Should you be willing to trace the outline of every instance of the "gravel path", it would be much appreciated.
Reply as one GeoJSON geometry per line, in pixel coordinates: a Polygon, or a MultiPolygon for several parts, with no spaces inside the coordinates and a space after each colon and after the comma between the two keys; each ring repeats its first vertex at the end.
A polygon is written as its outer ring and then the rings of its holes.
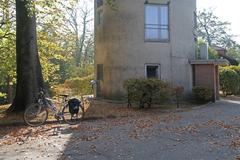
{"type": "Polygon", "coordinates": [[[170,113],[149,113],[149,115],[144,114],[144,116],[115,118],[103,120],[88,121],[84,122],[78,126],[56,125],[47,125],[39,128],[21,127],[1,127],[0,138],[0,160],[44,159],[45,160],[67,159],[74,160],[78,159],[87,160],[173,160],[223,160],[240,159],[240,102],[234,101],[221,101],[200,108],[182,112],[170,113]]]}

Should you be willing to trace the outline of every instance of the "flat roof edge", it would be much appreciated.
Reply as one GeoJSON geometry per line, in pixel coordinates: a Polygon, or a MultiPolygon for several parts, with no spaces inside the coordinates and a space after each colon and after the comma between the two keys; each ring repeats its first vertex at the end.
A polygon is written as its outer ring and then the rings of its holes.
{"type": "Polygon", "coordinates": [[[190,64],[195,65],[209,65],[207,64],[219,65],[226,66],[230,64],[227,60],[223,59],[211,59],[209,60],[190,60],[190,64]]]}

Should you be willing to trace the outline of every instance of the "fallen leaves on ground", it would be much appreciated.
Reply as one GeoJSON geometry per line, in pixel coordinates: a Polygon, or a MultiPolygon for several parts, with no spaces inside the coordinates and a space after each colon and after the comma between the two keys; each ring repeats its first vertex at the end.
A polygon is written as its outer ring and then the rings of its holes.
{"type": "Polygon", "coordinates": [[[39,139],[43,138],[47,138],[52,135],[55,135],[56,130],[57,130],[62,126],[58,125],[43,125],[43,126],[32,128],[34,127],[1,127],[0,129],[1,137],[0,146],[5,145],[10,145],[16,143],[21,144],[29,140],[39,139]]]}
{"type": "MultiPolygon", "coordinates": [[[[239,138],[235,138],[235,139],[231,141],[230,147],[235,149],[239,149],[240,147],[240,136],[239,138]]],[[[240,158],[240,157],[239,156],[239,158],[240,158]]]]}

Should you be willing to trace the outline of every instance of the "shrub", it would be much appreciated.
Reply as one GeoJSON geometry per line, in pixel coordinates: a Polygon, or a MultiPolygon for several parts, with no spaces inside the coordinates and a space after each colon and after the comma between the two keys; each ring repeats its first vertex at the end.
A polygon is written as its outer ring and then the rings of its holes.
{"type": "Polygon", "coordinates": [[[200,86],[196,86],[194,87],[193,88],[193,95],[196,101],[201,102],[207,102],[213,100],[213,91],[211,89],[204,87],[200,86]]]}
{"type": "Polygon", "coordinates": [[[94,79],[94,76],[92,75],[89,76],[81,78],[73,78],[65,81],[65,85],[67,86],[69,86],[67,87],[71,89],[73,95],[86,95],[93,94],[92,91],[92,87],[90,81],[94,79]]]}
{"type": "Polygon", "coordinates": [[[6,98],[7,94],[5,93],[0,92],[0,98],[6,98]]]}
{"type": "Polygon", "coordinates": [[[240,66],[229,66],[225,67],[221,67],[224,68],[228,68],[234,70],[237,74],[238,72],[239,77],[240,75],[240,66]]]}
{"type": "Polygon", "coordinates": [[[223,67],[221,68],[220,69],[220,83],[221,89],[226,97],[227,95],[236,94],[234,95],[239,94],[240,82],[239,83],[240,79],[240,75],[236,72],[239,72],[238,67],[223,67]]]}
{"type": "Polygon", "coordinates": [[[216,50],[210,47],[209,48],[208,50],[209,54],[209,59],[218,59],[219,57],[219,56],[216,50]]]}
{"type": "Polygon", "coordinates": [[[128,95],[128,102],[130,107],[131,105],[131,103],[134,102],[139,102],[139,106],[143,108],[146,103],[150,107],[153,101],[157,103],[159,103],[163,102],[167,100],[171,97],[171,92],[170,85],[167,83],[161,80],[155,79],[129,79],[124,82],[124,88],[126,88],[128,95]]]}
{"type": "Polygon", "coordinates": [[[59,85],[55,85],[50,88],[50,95],[54,97],[55,96],[61,94],[67,94],[71,93],[71,89],[65,84],[57,84],[59,85]]]}
{"type": "Polygon", "coordinates": [[[80,78],[73,78],[66,80],[64,84],[55,85],[52,89],[53,95],[62,94],[67,94],[71,93],[73,95],[86,95],[93,94],[92,91],[92,87],[90,83],[91,80],[94,79],[93,75],[91,75],[86,77],[80,78]]]}
{"type": "Polygon", "coordinates": [[[175,98],[177,106],[178,109],[179,107],[180,101],[183,96],[184,91],[184,87],[180,86],[177,86],[172,89],[173,95],[174,99],[175,98]]]}

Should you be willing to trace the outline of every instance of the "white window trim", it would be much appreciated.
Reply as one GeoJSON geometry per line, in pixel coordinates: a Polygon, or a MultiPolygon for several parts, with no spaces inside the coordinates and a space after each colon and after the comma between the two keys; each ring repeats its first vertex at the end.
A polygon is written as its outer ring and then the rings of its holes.
{"type": "Polygon", "coordinates": [[[145,78],[149,78],[147,76],[147,67],[149,66],[153,66],[153,67],[157,66],[158,68],[158,79],[161,79],[161,64],[155,63],[148,63],[146,64],[145,65],[145,78]]]}

